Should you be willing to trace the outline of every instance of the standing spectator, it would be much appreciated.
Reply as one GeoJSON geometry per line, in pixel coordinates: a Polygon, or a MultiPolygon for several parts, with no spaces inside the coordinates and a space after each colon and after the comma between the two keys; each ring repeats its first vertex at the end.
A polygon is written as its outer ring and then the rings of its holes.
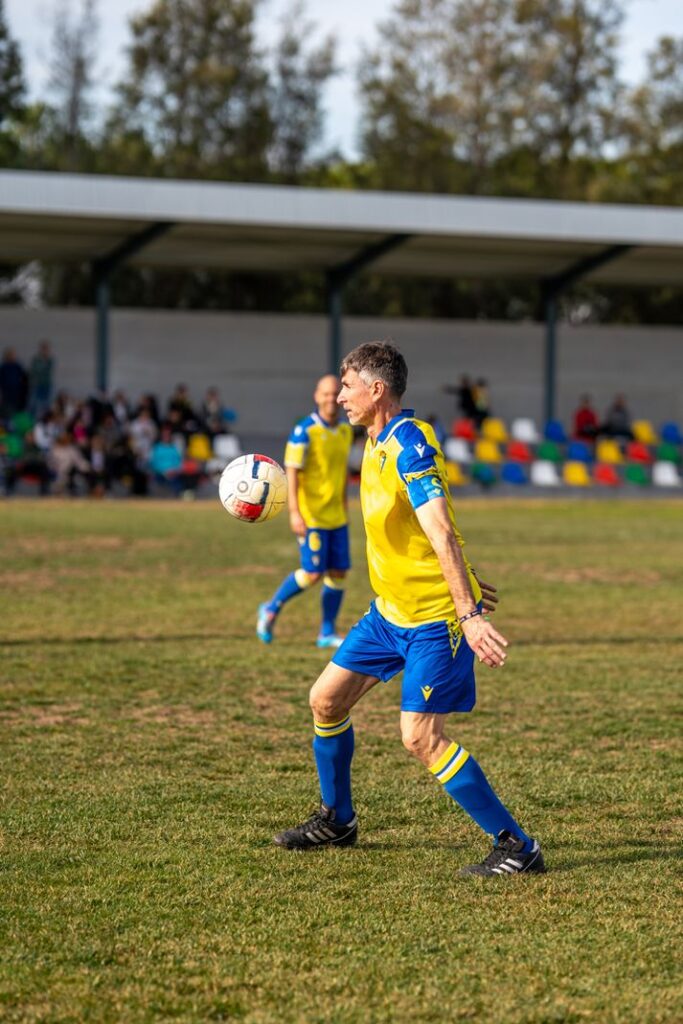
{"type": "Polygon", "coordinates": [[[479,430],[483,421],[491,415],[490,400],[487,380],[479,377],[473,389],[473,396],[475,408],[474,419],[479,430]]]}
{"type": "Polygon", "coordinates": [[[3,355],[3,361],[0,365],[0,417],[10,420],[12,416],[26,408],[28,391],[28,376],[22,364],[17,361],[15,350],[7,347],[3,355]]]}
{"type": "Polygon", "coordinates": [[[42,340],[39,345],[38,349],[29,366],[29,409],[34,418],[39,418],[49,407],[52,400],[54,367],[54,358],[52,354],[50,344],[47,340],[42,340]]]}
{"type": "Polygon", "coordinates": [[[612,404],[608,409],[605,421],[601,427],[600,432],[610,437],[632,440],[633,436],[631,425],[631,417],[626,404],[625,396],[622,394],[617,394],[612,404]]]}
{"type": "Polygon", "coordinates": [[[574,414],[574,424],[573,435],[575,439],[585,441],[593,441],[598,433],[599,422],[597,414],[592,405],[592,400],[588,394],[581,396],[580,403],[574,414]]]}
{"type": "Polygon", "coordinates": [[[475,401],[473,387],[472,383],[468,375],[462,373],[458,385],[448,385],[443,389],[448,393],[456,395],[457,411],[463,418],[474,420],[477,414],[477,407],[475,401]]]}

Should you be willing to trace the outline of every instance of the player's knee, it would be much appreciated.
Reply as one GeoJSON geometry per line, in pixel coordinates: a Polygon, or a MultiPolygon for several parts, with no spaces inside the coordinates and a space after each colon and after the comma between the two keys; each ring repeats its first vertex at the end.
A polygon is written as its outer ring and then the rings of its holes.
{"type": "Polygon", "coordinates": [[[423,763],[429,764],[433,762],[435,752],[439,744],[439,737],[430,730],[425,729],[419,725],[411,724],[402,725],[402,742],[407,751],[423,763]]]}
{"type": "Polygon", "coordinates": [[[332,722],[344,717],[348,713],[348,709],[342,706],[334,695],[316,683],[311,689],[309,696],[309,704],[315,721],[320,722],[332,722]]]}
{"type": "Polygon", "coordinates": [[[317,583],[321,577],[321,573],[313,573],[299,568],[295,573],[295,578],[298,585],[301,589],[307,589],[317,583]]]}

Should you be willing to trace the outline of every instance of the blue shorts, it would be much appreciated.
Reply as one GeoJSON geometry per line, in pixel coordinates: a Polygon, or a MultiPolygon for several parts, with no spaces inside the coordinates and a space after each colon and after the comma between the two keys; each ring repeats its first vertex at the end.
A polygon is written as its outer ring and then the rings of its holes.
{"type": "Polygon", "coordinates": [[[333,663],[354,672],[377,677],[385,682],[404,669],[401,697],[401,710],[425,713],[469,712],[475,706],[476,696],[473,653],[455,622],[446,620],[410,628],[393,625],[380,614],[373,601],[367,614],[352,628],[332,659],[333,663]]]}
{"type": "Polygon", "coordinates": [[[320,573],[329,570],[347,571],[351,564],[350,560],[349,537],[348,525],[334,529],[308,528],[305,538],[299,538],[301,568],[307,572],[314,573],[320,573]]]}

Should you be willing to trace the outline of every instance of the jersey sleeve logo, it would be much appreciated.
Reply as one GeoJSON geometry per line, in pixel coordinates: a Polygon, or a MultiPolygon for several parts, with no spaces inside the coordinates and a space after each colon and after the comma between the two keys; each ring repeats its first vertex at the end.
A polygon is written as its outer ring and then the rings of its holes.
{"type": "Polygon", "coordinates": [[[414,447],[417,452],[419,457],[422,458],[427,447],[423,444],[415,444],[414,447]]]}

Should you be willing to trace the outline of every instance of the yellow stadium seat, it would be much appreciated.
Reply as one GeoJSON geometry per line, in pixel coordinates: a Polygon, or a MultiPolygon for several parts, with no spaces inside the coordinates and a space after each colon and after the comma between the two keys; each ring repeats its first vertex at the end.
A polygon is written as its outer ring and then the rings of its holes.
{"type": "Polygon", "coordinates": [[[201,433],[197,433],[190,436],[186,450],[186,458],[204,462],[212,458],[213,453],[209,439],[207,435],[201,433]]]}
{"type": "Polygon", "coordinates": [[[623,463],[623,456],[620,448],[617,442],[611,439],[603,439],[598,441],[595,454],[596,462],[614,465],[623,463]]]}
{"type": "Polygon", "coordinates": [[[580,487],[589,486],[591,482],[587,466],[584,462],[574,461],[569,461],[564,464],[563,471],[563,478],[565,483],[571,486],[580,487]]]}
{"type": "Polygon", "coordinates": [[[489,439],[482,439],[476,442],[474,456],[476,461],[487,463],[500,463],[502,459],[501,451],[497,443],[489,439]]]}
{"type": "Polygon", "coordinates": [[[447,478],[449,485],[457,487],[465,485],[468,481],[461,468],[457,463],[451,462],[446,462],[446,466],[447,478]]]}
{"type": "Polygon", "coordinates": [[[638,420],[633,422],[632,429],[635,440],[646,445],[654,445],[658,443],[658,437],[650,421],[644,420],[638,420]]]}
{"type": "Polygon", "coordinates": [[[486,418],[483,422],[481,428],[481,435],[484,439],[499,443],[505,443],[508,439],[508,434],[505,426],[502,420],[497,418],[486,418]]]}

